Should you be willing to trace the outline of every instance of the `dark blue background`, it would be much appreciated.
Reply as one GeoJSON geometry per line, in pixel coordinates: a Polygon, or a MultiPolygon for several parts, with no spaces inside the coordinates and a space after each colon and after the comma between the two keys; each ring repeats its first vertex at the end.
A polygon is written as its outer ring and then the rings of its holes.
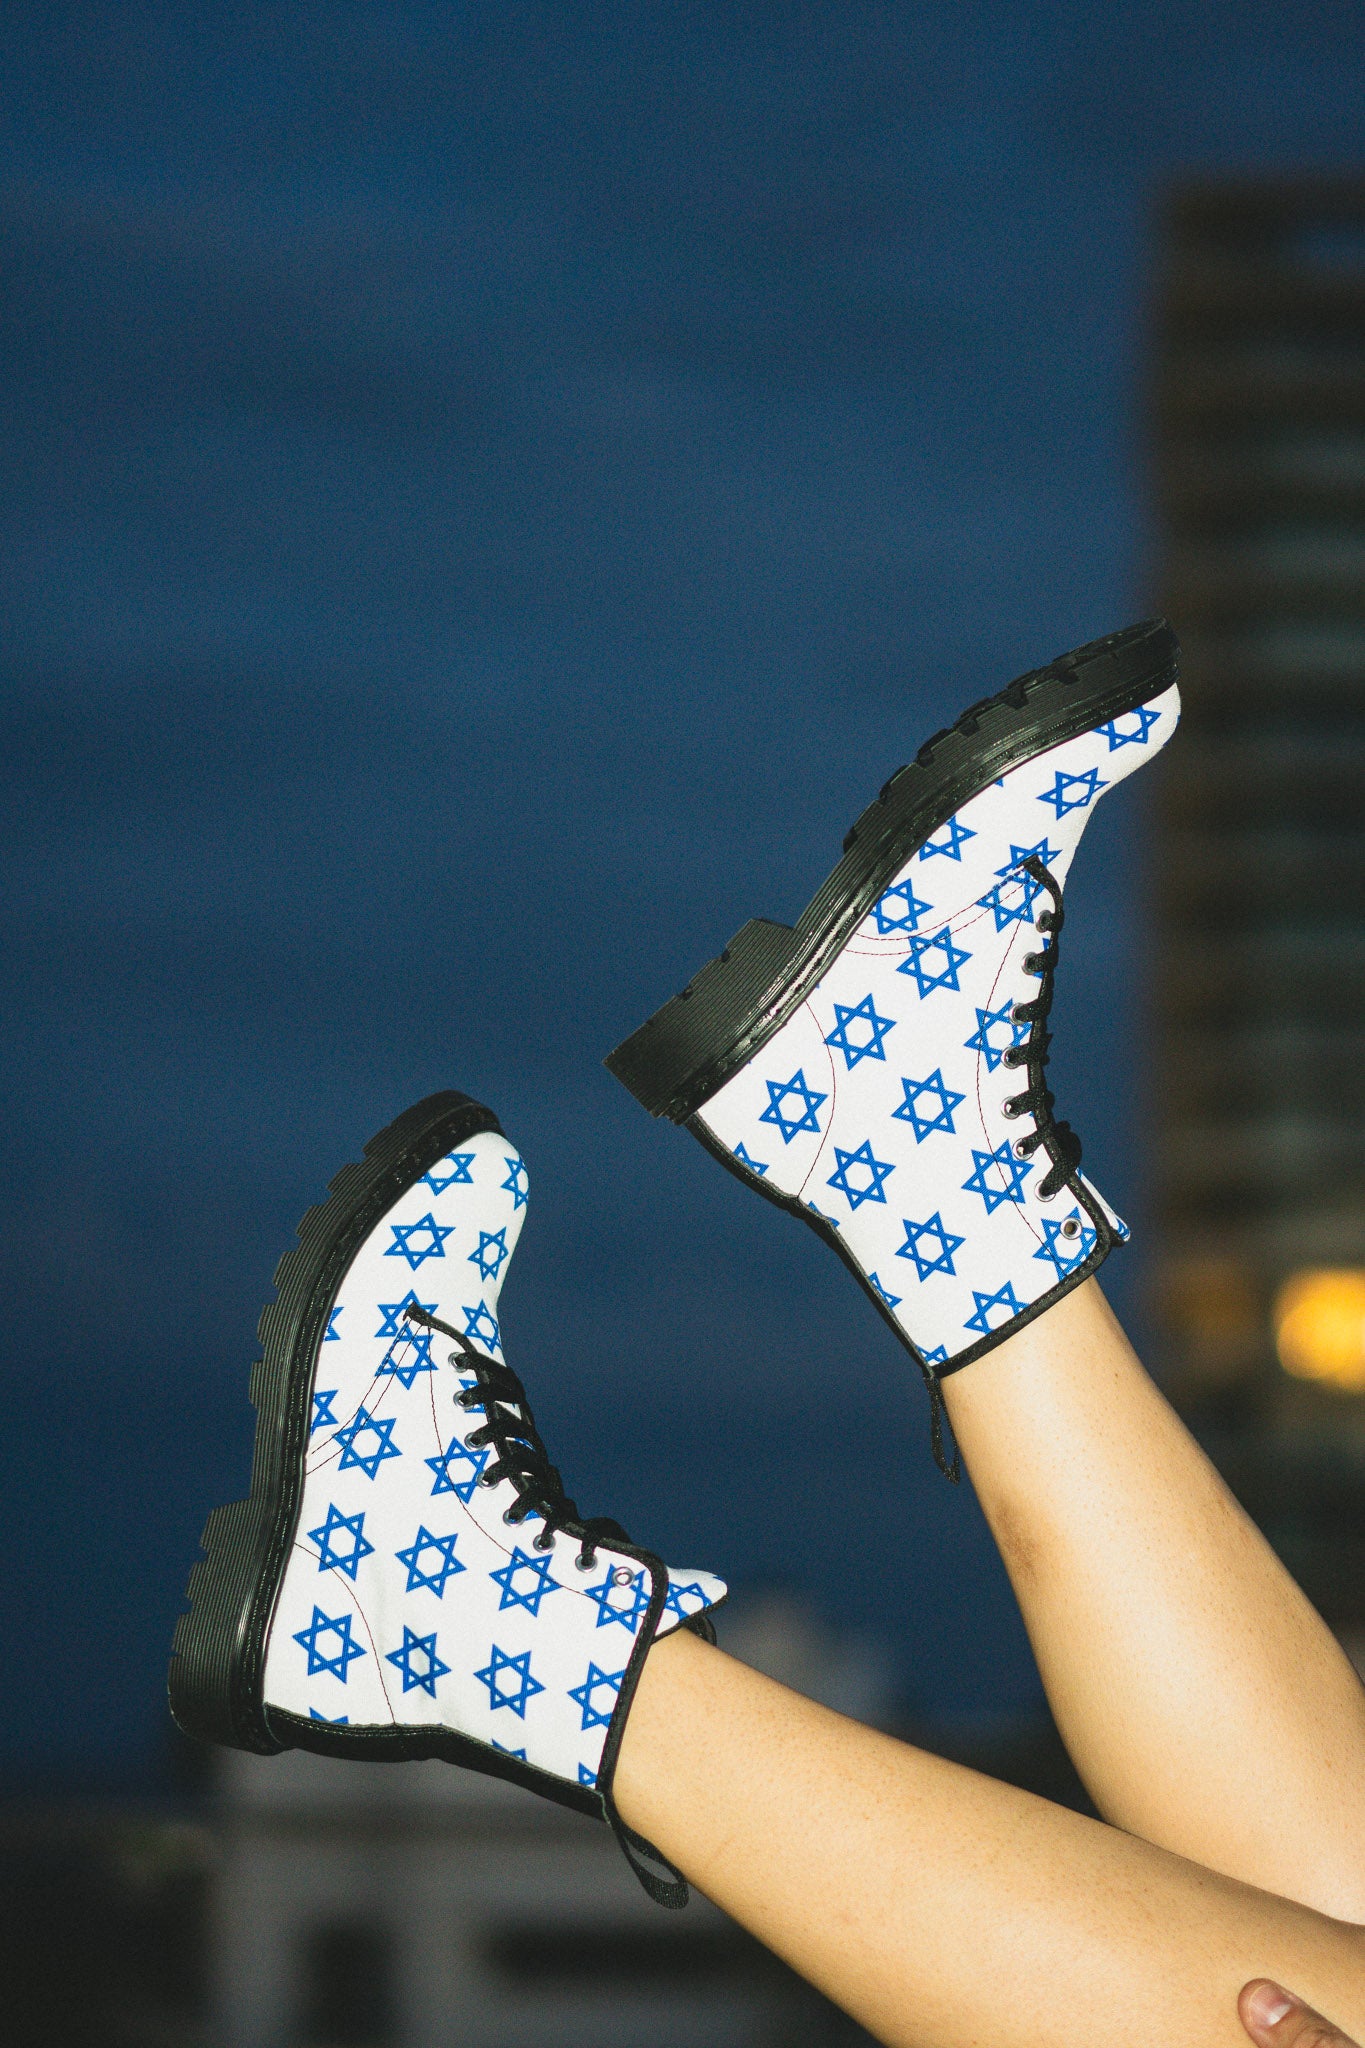
{"type": "MultiPolygon", "coordinates": [[[[5,689],[3,711],[5,1504],[4,1767],[13,1782],[127,1782],[156,1769],[165,1650],[204,1512],[246,1485],[253,1323],[298,1216],[369,1133],[422,1092],[453,1084],[490,1100],[531,1159],[534,1205],[506,1299],[509,1342],[579,1496],[684,1562],[809,1588],[833,1617],[888,1637],[911,1705],[938,1717],[1030,1711],[1037,1679],[976,1509],[930,1467],[922,1396],[898,1350],[824,1248],[726,1179],[684,1134],[649,1122],[598,1062],[750,914],[793,917],[832,861],[851,816],[929,731],[1017,671],[1149,609],[1141,412],[1153,197],[1171,169],[1350,164],[1364,141],[1358,10],[1272,4],[655,6],[447,4],[7,8],[3,23],[5,689]]],[[[1101,1186],[1141,1208],[1134,1065],[1140,1034],[1139,782],[1101,807],[1073,884],[1057,1068],[1101,1186]]],[[[1140,1252],[1108,1275],[1132,1307],[1140,1252]]]]}

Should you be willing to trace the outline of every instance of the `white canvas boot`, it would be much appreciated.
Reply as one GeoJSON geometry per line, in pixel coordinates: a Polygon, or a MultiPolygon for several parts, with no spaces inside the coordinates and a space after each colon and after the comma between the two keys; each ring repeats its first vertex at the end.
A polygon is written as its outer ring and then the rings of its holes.
{"type": "Polygon", "coordinates": [[[1157,620],[1078,649],[973,707],[893,777],[846,838],[844,857],[793,928],[756,920],[606,1062],[650,1111],[683,1123],[743,1181],[814,1227],[837,1251],[921,1366],[931,1391],[935,1453],[944,1470],[937,1381],[983,1354],[1093,1272],[1127,1230],[1079,1171],[1080,1140],[1054,1116],[1045,1076],[1065,877],[1095,801],[1164,745],[1178,720],[1177,645],[1169,627],[1157,620]]]}
{"type": "Polygon", "coordinates": [[[545,1451],[519,1379],[502,1359],[498,1294],[527,1209],[526,1166],[487,1108],[450,1092],[427,1099],[398,1119],[332,1181],[330,1199],[305,1217],[259,1327],[264,1354],[251,1379],[257,1421],[251,1497],[211,1513],[174,1642],[169,1684],[174,1717],[194,1737],[267,1753],[291,1746],[348,1758],[441,1758],[512,1780],[612,1824],[647,1890],[666,1905],[686,1902],[682,1880],[618,1821],[610,1794],[615,1761],[638,1675],[652,1641],[682,1624],[712,1634],[704,1613],[725,1596],[724,1583],[706,1572],[672,1573],[612,1520],[582,1518],[545,1451]]]}

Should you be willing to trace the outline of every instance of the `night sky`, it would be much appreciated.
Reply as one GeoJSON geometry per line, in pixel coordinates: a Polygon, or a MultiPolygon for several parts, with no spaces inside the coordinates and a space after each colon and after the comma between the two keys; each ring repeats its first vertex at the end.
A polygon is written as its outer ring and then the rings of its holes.
{"type": "MultiPolygon", "coordinates": [[[[0,27],[3,138],[4,976],[4,1716],[0,1771],[21,1786],[153,1783],[163,1745],[165,1653],[206,1510],[246,1490],[255,1320],[299,1216],[370,1134],[424,1092],[455,1085],[489,1102],[530,1158],[533,1206],[505,1297],[507,1343],[574,1492],[680,1563],[806,1591],[835,1623],[884,1637],[913,1711],[952,1718],[1030,1712],[1041,1694],[973,1500],[935,1475],[918,1377],[828,1250],[635,1105],[600,1060],[753,914],[791,920],[832,863],[851,818],[928,733],[1017,672],[1152,609],[1141,414],[1154,200],[1174,170],[1353,166],[1365,155],[1360,14],[1352,5],[1142,5],[448,5],[8,6],[0,27]]],[[[1099,808],[1072,886],[1054,1068],[1098,1184],[1141,1222],[1141,777],[1099,808]]],[[[1124,1312],[1140,1315],[1141,1236],[1105,1273],[1124,1312]]]]}

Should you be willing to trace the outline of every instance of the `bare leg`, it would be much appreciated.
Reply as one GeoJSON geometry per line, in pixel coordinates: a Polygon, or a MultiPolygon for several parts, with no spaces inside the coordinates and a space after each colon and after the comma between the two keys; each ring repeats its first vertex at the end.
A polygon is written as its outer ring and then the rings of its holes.
{"type": "Polygon", "coordinates": [[[1093,1280],[944,1385],[951,1422],[1019,1600],[1058,1726],[1094,1802],[1109,1821],[1194,1862],[1347,1920],[1365,1922],[1365,1692],[1338,1645],[1145,1373],[1093,1280]]]}
{"type": "Polygon", "coordinates": [[[1248,2048],[1236,2006],[1247,1980],[1270,1975],[1365,2040],[1365,1932],[1211,1873],[1149,1844],[891,1740],[800,1698],[683,1632],[659,1642],[648,1658],[622,1747],[614,1790],[624,1819],[676,1862],[706,1893],[893,2048],[1096,2048],[1248,2048]]]}

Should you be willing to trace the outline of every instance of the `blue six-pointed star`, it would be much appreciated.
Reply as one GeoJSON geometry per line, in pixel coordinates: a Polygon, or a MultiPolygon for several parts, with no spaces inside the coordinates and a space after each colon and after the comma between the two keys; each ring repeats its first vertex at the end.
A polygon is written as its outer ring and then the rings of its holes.
{"type": "Polygon", "coordinates": [[[1028,846],[1011,844],[1009,861],[994,871],[1000,877],[1010,876],[1027,859],[1036,858],[1050,868],[1060,857],[1060,849],[1052,849],[1045,835],[1037,842],[1028,846]]]}
{"type": "Polygon", "coordinates": [[[454,1184],[473,1185],[471,1167],[476,1154],[468,1152],[448,1155],[420,1178],[431,1190],[433,1194],[439,1196],[454,1184]],[[447,1173],[442,1173],[442,1167],[452,1169],[447,1173]]]}
{"type": "Polygon", "coordinates": [[[366,1653],[362,1647],[352,1642],[351,1633],[353,1616],[348,1612],[336,1618],[329,1617],[315,1605],[310,1627],[296,1633],[292,1638],[306,1649],[308,1661],[307,1675],[311,1677],[326,1672],[346,1684],[349,1664],[366,1653]],[[335,1637],[336,1647],[331,1655],[325,1654],[322,1645],[323,1637],[335,1637]]]}
{"type": "Polygon", "coordinates": [[[777,1126],[785,1144],[801,1132],[819,1133],[817,1111],[827,1098],[826,1094],[811,1089],[806,1083],[803,1070],[799,1068],[791,1079],[784,1083],[766,1080],[770,1106],[760,1114],[759,1121],[777,1126]],[[793,1097],[801,1102],[801,1113],[794,1117],[784,1111],[783,1104],[793,1097]]]}
{"type": "Polygon", "coordinates": [[[430,1210],[425,1216],[409,1224],[389,1225],[395,1240],[384,1255],[404,1258],[414,1270],[431,1258],[445,1258],[444,1245],[446,1239],[454,1233],[454,1226],[444,1226],[437,1223],[430,1210]]]}
{"type": "Polygon", "coordinates": [[[597,1773],[581,1762],[577,1765],[578,1781],[582,1786],[595,1787],[597,1783],[597,1773]]]}
{"type": "Polygon", "coordinates": [[[616,1567],[602,1585],[586,1589],[588,1596],[598,1607],[597,1628],[616,1622],[624,1626],[633,1634],[649,1605],[651,1595],[646,1572],[629,1574],[623,1584],[616,1584],[616,1571],[625,1571],[626,1567],[616,1567]]]}
{"type": "Polygon", "coordinates": [[[471,1499],[479,1478],[492,1455],[491,1447],[469,1448],[459,1436],[454,1436],[444,1452],[437,1456],[427,1458],[423,1461],[437,1476],[431,1491],[433,1496],[452,1492],[465,1504],[471,1499]],[[458,1479],[453,1476],[452,1467],[460,1465],[467,1467],[466,1477],[458,1479]]]}
{"type": "Polygon", "coordinates": [[[1023,1182],[1034,1169],[1031,1161],[1016,1157],[1010,1144],[1007,1140],[992,1152],[972,1151],[974,1167],[968,1181],[962,1184],[965,1191],[974,1193],[982,1197],[988,1215],[1007,1201],[1022,1205],[1025,1199],[1023,1182]]]}
{"type": "Polygon", "coordinates": [[[902,1297],[890,1293],[883,1284],[875,1271],[870,1271],[867,1276],[869,1284],[887,1308],[893,1309],[901,1303],[902,1297]]]}
{"type": "Polygon", "coordinates": [[[545,1690],[544,1685],[533,1677],[530,1670],[530,1650],[510,1656],[492,1644],[489,1664],[472,1675],[489,1689],[491,1711],[507,1707],[523,1720],[529,1699],[545,1690]],[[515,1677],[515,1686],[504,1686],[503,1679],[509,1673],[515,1677]]]}
{"type": "Polygon", "coordinates": [[[468,1256],[468,1262],[477,1264],[482,1279],[488,1280],[496,1278],[509,1255],[506,1239],[506,1226],[502,1226],[495,1234],[480,1230],[478,1245],[468,1256]]]}
{"type": "Polygon", "coordinates": [[[895,1020],[880,1016],[875,1009],[873,996],[870,992],[853,1007],[834,1002],[835,1027],[825,1038],[824,1042],[837,1048],[844,1055],[847,1070],[852,1071],[862,1059],[869,1057],[884,1061],[883,1040],[895,1026],[895,1020]]]}
{"type": "Polygon", "coordinates": [[[1145,746],[1148,742],[1148,734],[1153,726],[1159,722],[1160,713],[1139,705],[1131,714],[1124,715],[1137,719],[1136,729],[1120,730],[1120,719],[1114,719],[1096,729],[1108,739],[1110,753],[1123,746],[1132,744],[1145,746]]]}
{"type": "Polygon", "coordinates": [[[327,1326],[322,1342],[335,1341],[340,1341],[340,1333],[337,1327],[338,1319],[343,1312],[344,1305],[339,1304],[330,1309],[327,1326]]]}
{"type": "Polygon", "coordinates": [[[404,1623],[403,1645],[399,1650],[386,1654],[386,1660],[398,1668],[402,1674],[404,1694],[417,1687],[435,1699],[437,1678],[449,1673],[451,1667],[437,1655],[435,1631],[423,1638],[404,1623]]]}
{"type": "Polygon", "coordinates": [[[940,1069],[936,1068],[924,1081],[902,1076],[904,1100],[892,1113],[893,1118],[910,1123],[917,1144],[935,1132],[954,1134],[953,1112],[965,1099],[965,1095],[946,1086],[940,1069]]]}
{"type": "Polygon", "coordinates": [[[1062,1219],[1043,1219],[1044,1243],[1033,1255],[1035,1259],[1051,1262],[1059,1280],[1087,1259],[1096,1243],[1096,1230],[1083,1220],[1078,1210],[1073,1209],[1069,1217],[1062,1219]]]}
{"type": "Polygon", "coordinates": [[[855,1211],[867,1200],[885,1204],[884,1182],[895,1169],[894,1163],[880,1161],[874,1156],[870,1138],[851,1151],[835,1146],[836,1172],[828,1178],[827,1184],[835,1188],[845,1196],[855,1211]]]}
{"type": "Polygon", "coordinates": [[[1025,1304],[1019,1301],[1010,1282],[1006,1281],[998,1291],[992,1294],[973,1290],[975,1313],[964,1323],[964,1328],[987,1335],[993,1327],[997,1328],[1023,1311],[1025,1304]],[[992,1309],[1001,1311],[999,1322],[992,1326],[990,1316],[992,1309]]]}
{"type": "Polygon", "coordinates": [[[734,1156],[752,1172],[761,1178],[769,1169],[769,1162],[759,1162],[750,1156],[744,1144],[740,1142],[735,1148],[734,1156]]]}
{"type": "Polygon", "coordinates": [[[1026,872],[1020,872],[999,882],[989,891],[977,900],[981,906],[992,910],[996,932],[1001,932],[1013,923],[1028,922],[1035,900],[1042,891],[1042,884],[1026,872]]]}
{"type": "Polygon", "coordinates": [[[961,863],[961,846],[976,835],[975,831],[960,824],[957,818],[953,817],[947,823],[945,829],[948,835],[947,841],[929,839],[921,849],[917,858],[922,862],[938,854],[961,863]]]}
{"type": "Polygon", "coordinates": [[[509,1170],[508,1176],[501,1184],[502,1189],[509,1191],[513,1197],[514,1212],[527,1205],[528,1199],[527,1170],[524,1162],[519,1156],[504,1156],[504,1162],[509,1170]]]}
{"type": "Polygon", "coordinates": [[[670,1579],[665,1599],[665,1611],[676,1613],[682,1620],[706,1606],[706,1597],[704,1589],[699,1582],[677,1582],[670,1579]]]}
{"type": "Polygon", "coordinates": [[[536,1617],[543,1599],[561,1588],[551,1575],[551,1558],[546,1553],[533,1557],[519,1547],[514,1547],[505,1566],[490,1573],[488,1577],[501,1588],[499,1611],[514,1607],[523,1607],[536,1617]]]}
{"type": "Polygon", "coordinates": [[[620,1684],[624,1676],[624,1669],[614,1674],[609,1674],[590,1661],[586,1678],[579,1687],[570,1689],[568,1694],[582,1709],[582,1731],[597,1726],[609,1725],[616,1705],[620,1684]],[[601,1705],[595,1703],[594,1694],[606,1691],[607,1696],[601,1705]]]}
{"type": "Polygon", "coordinates": [[[897,972],[914,978],[919,996],[922,1000],[937,989],[959,991],[958,969],[971,958],[970,952],[957,946],[952,939],[950,932],[946,929],[926,937],[911,937],[909,957],[898,965],[897,972]]]}
{"type": "Polygon", "coordinates": [[[393,1376],[399,1379],[405,1390],[410,1389],[419,1375],[437,1370],[432,1354],[433,1333],[414,1324],[405,1324],[400,1334],[390,1344],[377,1369],[377,1376],[393,1376]]]}
{"type": "Polygon", "coordinates": [[[400,1456],[401,1452],[391,1441],[395,1425],[395,1418],[376,1419],[361,1405],[350,1423],[337,1430],[333,1440],[343,1445],[343,1453],[338,1466],[339,1471],[355,1468],[362,1470],[369,1479],[374,1480],[382,1461],[400,1456]],[[368,1436],[373,1446],[369,1449],[357,1448],[368,1436]]]}
{"type": "Polygon", "coordinates": [[[923,1281],[934,1273],[955,1274],[952,1256],[966,1239],[947,1230],[938,1211],[922,1222],[902,1218],[907,1240],[895,1255],[913,1260],[919,1280],[923,1281]]]}
{"type": "Polygon", "coordinates": [[[499,1347],[499,1323],[483,1302],[473,1305],[461,1304],[466,1319],[463,1334],[477,1344],[482,1344],[490,1354],[499,1347]]]}
{"type": "Polygon", "coordinates": [[[1099,775],[1098,770],[1092,767],[1079,774],[1071,774],[1059,769],[1055,773],[1053,790],[1040,793],[1038,801],[1053,805],[1058,818],[1074,810],[1086,808],[1107,784],[1099,775]]]}
{"type": "Polygon", "coordinates": [[[415,1306],[430,1314],[434,1314],[438,1305],[436,1301],[421,1302],[414,1290],[410,1289],[401,1302],[377,1304],[381,1315],[381,1323],[375,1334],[377,1338],[390,1339],[414,1333],[417,1327],[406,1319],[404,1312],[409,1306],[415,1306]]]}
{"type": "Polygon", "coordinates": [[[310,1433],[325,1424],[335,1425],[338,1421],[331,1407],[339,1389],[316,1390],[312,1397],[314,1409],[310,1433]]]}
{"type": "Polygon", "coordinates": [[[948,1357],[947,1346],[941,1345],[931,1350],[922,1351],[920,1355],[925,1363],[930,1365],[947,1363],[948,1357]]]}
{"type": "Polygon", "coordinates": [[[394,1554],[407,1569],[408,1575],[405,1591],[410,1592],[426,1588],[442,1599],[447,1581],[467,1568],[455,1556],[457,1537],[454,1533],[443,1537],[435,1536],[424,1525],[420,1525],[412,1545],[394,1554]],[[428,1570],[423,1568],[423,1558],[434,1553],[434,1561],[428,1570]]]}
{"type": "Polygon", "coordinates": [[[878,932],[884,935],[896,931],[912,931],[916,929],[919,916],[933,907],[931,903],[917,898],[909,881],[902,881],[892,885],[877,902],[873,912],[878,932]]]}
{"type": "Polygon", "coordinates": [[[1014,1001],[1010,998],[995,1012],[976,1007],[977,1031],[964,1043],[966,1049],[980,1053],[985,1061],[988,1072],[994,1072],[1001,1063],[1006,1052],[1021,1044],[1029,1035],[1030,1026],[1027,1022],[1017,1023],[1013,1020],[1014,1001]]]}
{"type": "Polygon", "coordinates": [[[355,1582],[359,1563],[374,1551],[374,1546],[363,1535],[364,1511],[348,1516],[343,1515],[335,1504],[329,1504],[325,1523],[308,1532],[310,1539],[319,1546],[318,1570],[338,1569],[355,1582]],[[349,1541],[340,1545],[335,1539],[338,1531],[345,1531],[349,1541]]]}

